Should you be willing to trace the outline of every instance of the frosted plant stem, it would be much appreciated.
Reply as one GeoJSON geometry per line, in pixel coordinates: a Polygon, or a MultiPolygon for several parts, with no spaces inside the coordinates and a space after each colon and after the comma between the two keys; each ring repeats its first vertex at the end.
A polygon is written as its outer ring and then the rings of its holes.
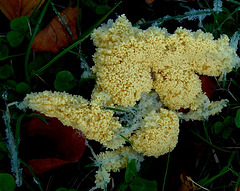
{"type": "Polygon", "coordinates": [[[3,119],[6,126],[6,131],[5,129],[6,134],[6,138],[7,142],[6,146],[9,152],[9,157],[11,160],[11,170],[13,174],[15,177],[16,184],[18,187],[22,185],[22,169],[20,169],[20,163],[18,160],[18,152],[17,147],[16,147],[14,138],[13,133],[11,129],[11,118],[10,114],[9,107],[6,102],[7,98],[7,92],[3,92],[2,96],[5,102],[6,107],[6,111],[4,112],[3,113],[3,119]]]}
{"type": "Polygon", "coordinates": [[[185,177],[196,185],[204,190],[210,191],[210,190],[200,185],[191,179],[192,178],[187,176],[185,177]]]}
{"type": "MultiPolygon", "coordinates": [[[[90,150],[95,160],[97,160],[98,157],[97,156],[93,149],[90,145],[87,140],[85,140],[85,144],[90,150]]],[[[104,191],[108,190],[107,189],[107,184],[105,180],[104,181],[104,177],[102,174],[103,178],[104,186],[104,191]]],[[[96,163],[96,164],[99,168],[101,173],[102,173],[102,167],[100,163],[96,163]]],[[[97,184],[96,186],[90,189],[89,191],[93,191],[97,189],[98,188],[99,188],[97,184]]]]}

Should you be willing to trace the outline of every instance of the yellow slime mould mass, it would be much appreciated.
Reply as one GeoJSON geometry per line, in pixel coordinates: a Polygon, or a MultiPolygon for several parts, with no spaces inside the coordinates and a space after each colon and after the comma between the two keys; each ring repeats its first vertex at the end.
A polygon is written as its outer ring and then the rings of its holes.
{"type": "Polygon", "coordinates": [[[150,27],[146,31],[132,26],[124,14],[117,18],[115,22],[111,20],[94,30],[91,37],[96,48],[93,58],[95,65],[92,69],[96,76],[96,85],[89,101],[78,95],[73,95],[63,92],[55,92],[47,91],[28,94],[20,105],[23,108],[27,108],[38,111],[50,117],[56,117],[65,125],[71,126],[82,131],[87,139],[98,141],[110,150],[95,156],[95,161],[99,168],[96,174],[96,186],[92,189],[99,188],[103,189],[110,180],[110,173],[126,167],[129,158],[135,159],[141,163],[143,156],[151,156],[158,157],[173,150],[178,142],[179,126],[179,119],[192,120],[199,120],[204,119],[221,111],[226,105],[227,100],[212,101],[202,92],[201,81],[199,75],[213,76],[219,78],[231,71],[233,67],[239,65],[239,59],[234,48],[229,45],[229,39],[225,34],[215,41],[211,33],[205,33],[200,30],[193,32],[180,27],[173,34],[169,34],[165,28],[150,27]],[[188,113],[177,112],[180,108],[189,109],[188,113]],[[132,146],[126,146],[126,140],[132,146]]]}
{"type": "Polygon", "coordinates": [[[133,144],[133,147],[137,152],[142,153],[147,156],[153,156],[157,157],[167,153],[173,150],[177,144],[179,131],[179,120],[175,113],[171,111],[164,109],[160,109],[160,110],[159,114],[154,111],[153,111],[146,116],[143,122],[141,129],[140,129],[132,136],[131,136],[130,140],[133,144]]]}
{"type": "Polygon", "coordinates": [[[158,93],[164,105],[173,110],[177,110],[181,108],[187,108],[195,110],[198,106],[196,104],[196,100],[202,92],[201,85],[198,75],[219,76],[231,71],[234,66],[239,63],[239,59],[233,47],[229,46],[229,39],[226,35],[222,35],[219,39],[214,40],[213,35],[209,33],[205,33],[200,30],[193,32],[179,27],[174,34],[169,34],[166,29],[162,29],[155,27],[151,27],[146,30],[142,30],[132,26],[125,16],[126,15],[122,15],[114,22],[110,20],[94,31],[91,37],[96,47],[96,52],[93,57],[96,66],[92,68],[97,77],[97,84],[101,87],[102,91],[109,93],[112,97],[113,103],[123,106],[133,106],[140,98],[142,92],[150,92],[152,88],[158,93]]]}
{"type": "Polygon", "coordinates": [[[33,93],[29,94],[25,97],[22,107],[30,108],[34,110],[38,111],[50,117],[55,117],[59,119],[64,125],[71,126],[76,129],[81,130],[88,139],[93,139],[105,145],[107,141],[112,140],[113,136],[115,130],[121,127],[121,125],[118,121],[118,118],[113,117],[114,112],[109,110],[105,110],[101,109],[99,105],[90,106],[90,102],[80,96],[75,95],[71,95],[67,93],[58,92],[44,91],[45,92],[33,93]]]}

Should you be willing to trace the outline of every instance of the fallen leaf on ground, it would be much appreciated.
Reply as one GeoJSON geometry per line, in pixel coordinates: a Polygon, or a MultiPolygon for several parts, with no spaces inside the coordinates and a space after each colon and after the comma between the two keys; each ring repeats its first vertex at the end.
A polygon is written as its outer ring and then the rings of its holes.
{"type": "Polygon", "coordinates": [[[238,185],[235,191],[240,191],[240,185],[238,185]]]}
{"type": "Polygon", "coordinates": [[[27,165],[28,164],[31,169],[32,169],[35,174],[39,175],[61,166],[65,164],[67,164],[70,162],[59,159],[55,158],[46,158],[44,159],[33,159],[29,161],[28,161],[27,165]]]}
{"type": "MultiPolygon", "coordinates": [[[[213,95],[216,89],[217,85],[217,84],[213,79],[208,76],[204,75],[200,75],[202,76],[199,76],[200,81],[201,79],[202,86],[201,84],[203,93],[205,93],[210,100],[213,95]]],[[[189,112],[189,109],[186,109],[182,108],[178,110],[178,112],[182,112],[185,113],[189,112]]]]}
{"type": "Polygon", "coordinates": [[[24,148],[27,153],[29,159],[27,163],[32,169],[35,174],[42,174],[48,171],[56,168],[65,164],[72,163],[77,161],[81,158],[86,146],[85,143],[85,137],[81,133],[81,132],[68,126],[64,126],[57,118],[52,118],[44,116],[48,124],[43,121],[37,117],[32,117],[31,121],[27,123],[26,128],[26,135],[22,138],[24,142],[24,138],[29,139],[27,145],[25,146],[30,148],[24,148]]]}
{"type": "Polygon", "coordinates": [[[45,0],[0,0],[0,9],[5,15],[9,20],[14,20],[12,19],[18,18],[21,16],[26,16],[30,17],[36,7],[38,6],[38,8],[43,4],[45,0]],[[39,3],[39,7],[38,5],[39,3]]]}
{"type": "Polygon", "coordinates": [[[202,83],[202,91],[207,95],[209,99],[211,98],[216,89],[217,85],[216,81],[214,81],[211,77],[203,75],[199,77],[202,83]]]}
{"type": "Polygon", "coordinates": [[[66,47],[71,43],[72,43],[73,39],[76,40],[78,36],[77,33],[77,7],[73,8],[72,7],[68,7],[60,13],[60,15],[66,26],[65,28],[64,24],[61,21],[61,20],[58,16],[54,17],[54,19],[38,34],[36,36],[33,43],[32,47],[34,52],[40,51],[44,51],[57,53],[61,47],[66,47]],[[69,32],[71,33],[72,37],[70,36],[69,32]],[[68,30],[66,28],[67,26],[68,30]]]}
{"type": "Polygon", "coordinates": [[[183,173],[181,173],[180,178],[182,183],[178,190],[179,191],[196,191],[200,189],[200,188],[197,187],[193,182],[192,180],[191,182],[191,177],[187,176],[185,171],[184,173],[183,171],[183,173]]]}
{"type": "Polygon", "coordinates": [[[144,1],[148,4],[152,4],[155,0],[146,0],[144,1]]]}

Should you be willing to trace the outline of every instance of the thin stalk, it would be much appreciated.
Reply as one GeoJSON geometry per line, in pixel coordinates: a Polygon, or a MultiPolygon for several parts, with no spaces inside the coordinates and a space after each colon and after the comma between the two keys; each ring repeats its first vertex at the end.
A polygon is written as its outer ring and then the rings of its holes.
{"type": "MultiPolygon", "coordinates": [[[[60,21],[64,26],[68,33],[72,41],[74,41],[74,38],[71,31],[70,30],[65,21],[67,15],[68,11],[68,9],[66,12],[64,16],[62,17],[66,17],[64,18],[61,17],[61,16],[54,5],[55,4],[51,2],[52,7],[54,11],[57,15],[60,21]]],[[[68,8],[69,10],[69,7],[68,8]]]]}
{"type": "Polygon", "coordinates": [[[208,141],[211,142],[208,132],[206,125],[204,121],[205,120],[202,120],[205,134],[208,141]]]}
{"type": "Polygon", "coordinates": [[[202,185],[200,186],[204,186],[212,182],[219,177],[224,175],[225,174],[231,170],[229,169],[224,170],[226,171],[221,172],[218,174],[209,179],[202,185]]]}
{"type": "Polygon", "coordinates": [[[190,129],[190,131],[204,141],[213,147],[221,151],[226,152],[230,152],[232,151],[225,150],[218,147],[214,145],[205,139],[194,131],[190,129]]]}
{"type": "Polygon", "coordinates": [[[240,177],[238,173],[237,178],[238,176],[237,181],[235,185],[234,190],[238,190],[237,189],[240,183],[240,177]]]}
{"type": "Polygon", "coordinates": [[[232,162],[237,152],[235,151],[233,151],[229,159],[228,163],[228,167],[230,167],[232,164],[232,162]]]}
{"type": "Polygon", "coordinates": [[[76,55],[80,57],[82,56],[82,54],[77,52],[71,51],[68,52],[76,55]]]}
{"type": "Polygon", "coordinates": [[[230,171],[238,177],[239,177],[239,173],[238,173],[234,170],[230,168],[229,169],[230,171]]]}
{"type": "Polygon", "coordinates": [[[118,135],[120,136],[125,140],[132,146],[134,146],[132,142],[124,136],[120,134],[118,135]]]}
{"type": "Polygon", "coordinates": [[[83,22],[82,21],[81,17],[82,19],[82,13],[80,5],[80,1],[78,0],[77,1],[77,12],[81,14],[77,14],[77,22],[79,34],[81,35],[82,28],[81,30],[82,26],[81,28],[82,23],[81,25],[79,24],[83,22]]]}
{"type": "Polygon", "coordinates": [[[240,89],[240,85],[238,85],[238,84],[235,80],[231,79],[231,82],[240,89]]]}
{"type": "Polygon", "coordinates": [[[228,1],[235,4],[240,5],[240,2],[238,2],[234,0],[226,0],[228,1]]]}
{"type": "Polygon", "coordinates": [[[35,12],[37,11],[39,7],[42,2],[42,0],[40,0],[36,7],[35,8],[31,16],[32,16],[37,13],[35,12]]]}
{"type": "Polygon", "coordinates": [[[160,18],[156,20],[151,21],[147,21],[143,23],[138,24],[139,26],[143,26],[155,23],[157,23],[155,22],[161,23],[157,25],[161,25],[163,22],[171,20],[176,20],[188,18],[188,17],[199,16],[206,14],[211,14],[213,13],[209,10],[202,10],[194,14],[190,13],[188,13],[188,12],[182,15],[171,16],[167,17],[160,18]]]}
{"type": "Polygon", "coordinates": [[[43,9],[38,19],[37,24],[34,30],[30,41],[28,47],[27,52],[25,58],[25,75],[27,83],[30,83],[30,78],[28,68],[28,64],[31,51],[32,45],[38,30],[41,22],[44,16],[49,5],[51,1],[52,0],[48,0],[43,9]]]}
{"type": "Polygon", "coordinates": [[[165,173],[164,178],[162,189],[162,191],[163,191],[165,190],[165,186],[166,182],[168,169],[169,165],[170,157],[170,151],[169,151],[168,155],[167,166],[166,164],[166,169],[165,173]]]}
{"type": "Polygon", "coordinates": [[[231,18],[232,18],[232,16],[240,10],[240,6],[236,8],[235,11],[234,10],[231,14],[227,15],[229,16],[223,21],[222,22],[219,26],[218,24],[218,27],[214,30],[217,31],[221,30],[222,27],[225,22],[231,18]]]}
{"type": "Polygon", "coordinates": [[[5,57],[0,58],[0,61],[6,60],[6,59],[20,56],[27,54],[25,53],[19,53],[21,54],[7,56],[5,57]]]}
{"type": "Polygon", "coordinates": [[[205,0],[205,2],[210,10],[212,15],[213,15],[214,19],[214,21],[219,28],[219,24],[216,16],[214,12],[208,3],[207,0],[205,0]]]}
{"type": "Polygon", "coordinates": [[[40,191],[44,191],[38,179],[35,174],[31,168],[31,167],[28,166],[27,163],[26,163],[19,158],[18,157],[18,161],[22,163],[30,172],[34,178],[37,183],[38,187],[39,187],[40,191]]]}
{"type": "MultiPolygon", "coordinates": [[[[51,66],[51,65],[65,54],[68,52],[80,43],[84,41],[91,33],[89,33],[89,34],[85,36],[71,45],[67,48],[65,49],[51,60],[45,65],[36,71],[35,73],[38,74],[42,72],[51,66]]],[[[31,75],[30,78],[34,76],[32,75],[31,75]]]]}
{"type": "Polygon", "coordinates": [[[27,114],[23,113],[18,117],[16,124],[15,139],[16,150],[18,151],[19,143],[20,132],[21,122],[23,118],[23,117],[27,114]]]}
{"type": "Polygon", "coordinates": [[[101,107],[106,110],[110,110],[120,112],[127,112],[127,111],[120,109],[109,107],[101,107]]]}

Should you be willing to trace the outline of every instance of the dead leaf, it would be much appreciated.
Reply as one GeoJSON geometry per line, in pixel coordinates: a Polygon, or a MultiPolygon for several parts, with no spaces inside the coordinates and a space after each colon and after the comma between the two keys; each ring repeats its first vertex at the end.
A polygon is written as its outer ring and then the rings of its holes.
{"type": "MultiPolygon", "coordinates": [[[[35,38],[32,47],[34,52],[40,51],[44,51],[57,53],[61,47],[67,47],[72,41],[72,39],[69,33],[64,25],[58,17],[57,15],[46,27],[46,28],[41,31],[35,38]]],[[[60,15],[62,19],[71,33],[74,40],[76,40],[78,36],[77,33],[77,7],[74,8],[70,7],[62,11],[60,15]]]]}
{"type": "Polygon", "coordinates": [[[0,9],[9,20],[14,20],[12,19],[18,18],[21,16],[26,16],[30,17],[34,10],[40,2],[40,4],[38,8],[43,4],[45,0],[0,0],[0,9]]]}
{"type": "Polygon", "coordinates": [[[196,191],[200,189],[200,188],[196,186],[193,182],[192,180],[191,182],[191,177],[187,176],[186,172],[182,172],[184,173],[181,173],[180,178],[182,183],[178,190],[179,191],[196,191]]]}
{"type": "Polygon", "coordinates": [[[27,162],[28,165],[32,170],[35,174],[39,175],[44,173],[61,166],[70,162],[66,161],[56,158],[46,158],[44,159],[33,159],[27,162]]]}
{"type": "MultiPolygon", "coordinates": [[[[65,126],[56,118],[47,117],[43,115],[48,124],[44,123],[40,118],[34,117],[26,124],[24,129],[26,129],[22,141],[27,140],[24,147],[26,155],[26,159],[27,163],[32,169],[34,173],[38,174],[42,174],[48,171],[56,168],[65,164],[72,163],[78,161],[82,156],[86,146],[85,143],[85,138],[80,131],[68,126],[65,126]]],[[[24,171],[28,174],[30,173],[27,170],[24,171]]]]}
{"type": "Polygon", "coordinates": [[[240,185],[238,185],[235,191],[240,191],[240,185]]]}
{"type": "Polygon", "coordinates": [[[146,0],[144,1],[148,4],[152,4],[155,0],[146,0]]]}
{"type": "Polygon", "coordinates": [[[203,75],[199,76],[199,77],[202,83],[202,90],[205,94],[206,92],[207,97],[210,99],[215,91],[217,86],[216,80],[215,82],[211,77],[210,77],[203,75]]]}

